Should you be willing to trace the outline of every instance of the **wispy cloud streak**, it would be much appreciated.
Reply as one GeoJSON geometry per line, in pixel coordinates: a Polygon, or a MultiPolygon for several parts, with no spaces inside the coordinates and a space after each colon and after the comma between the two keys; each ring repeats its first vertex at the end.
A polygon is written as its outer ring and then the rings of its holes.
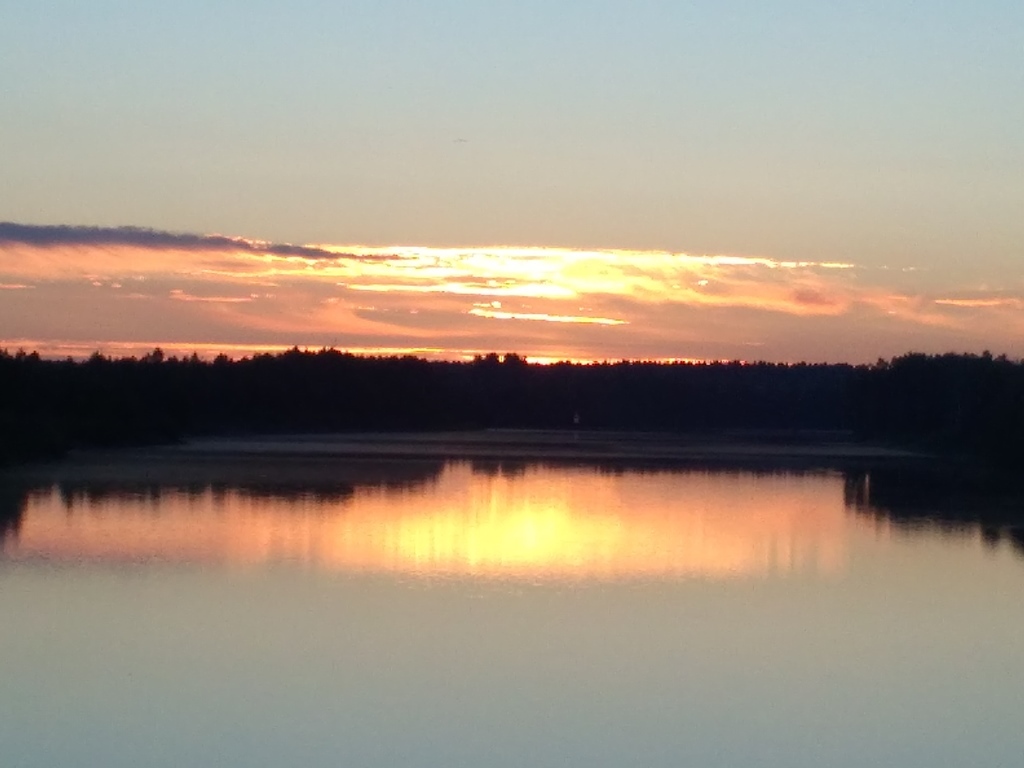
{"type": "Polygon", "coordinates": [[[25,245],[39,248],[127,246],[146,249],[212,252],[239,252],[280,256],[330,260],[379,258],[365,255],[359,256],[313,246],[278,243],[212,234],[175,233],[153,229],[129,226],[115,227],[98,227],[67,225],[29,225],[0,221],[0,245],[25,245]]]}
{"type": "Polygon", "coordinates": [[[481,308],[474,308],[469,310],[469,314],[480,317],[507,320],[543,321],[547,322],[602,325],[611,326],[626,325],[627,321],[617,319],[598,317],[557,315],[542,313],[511,312],[493,309],[481,308]]]}
{"type": "Polygon", "coordinates": [[[251,295],[242,297],[224,296],[200,296],[187,293],[179,289],[172,289],[169,294],[169,298],[176,301],[230,304],[235,303],[246,303],[254,300],[257,296],[251,295]]]}

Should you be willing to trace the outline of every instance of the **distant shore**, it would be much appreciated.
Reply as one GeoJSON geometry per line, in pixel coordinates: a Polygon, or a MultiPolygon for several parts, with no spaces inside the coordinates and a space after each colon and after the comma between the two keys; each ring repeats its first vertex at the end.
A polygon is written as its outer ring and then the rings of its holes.
{"type": "Polygon", "coordinates": [[[698,434],[536,430],[486,430],[412,433],[369,432],[348,434],[296,435],[192,439],[161,450],[180,456],[209,457],[273,456],[474,459],[557,461],[646,461],[696,463],[821,463],[838,462],[919,461],[928,459],[929,455],[904,449],[857,442],[840,433],[790,432],[746,432],[698,434]]]}
{"type": "Polygon", "coordinates": [[[931,466],[937,457],[899,448],[856,442],[843,433],[762,431],[702,434],[537,430],[483,430],[438,432],[377,432],[209,437],[146,447],[75,450],[60,460],[9,467],[0,474],[37,484],[77,483],[146,488],[159,487],[245,486],[263,491],[284,492],[289,488],[333,492],[363,484],[403,485],[438,476],[447,461],[467,461],[482,465],[583,464],[615,470],[712,469],[755,471],[864,471],[884,467],[931,466]]]}

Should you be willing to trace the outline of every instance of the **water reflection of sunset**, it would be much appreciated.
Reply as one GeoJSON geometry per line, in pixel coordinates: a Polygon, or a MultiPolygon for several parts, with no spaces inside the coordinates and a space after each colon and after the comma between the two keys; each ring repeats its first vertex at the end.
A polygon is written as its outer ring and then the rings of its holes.
{"type": "Polygon", "coordinates": [[[250,564],[289,561],[327,570],[522,579],[528,580],[754,576],[797,571],[835,571],[843,567],[847,519],[844,511],[842,478],[831,475],[767,475],[692,472],[599,472],[593,468],[529,466],[512,473],[495,468],[483,472],[466,463],[449,464],[435,483],[405,489],[357,487],[352,497],[329,499],[261,496],[242,491],[165,492],[156,497],[113,495],[65,498],[55,490],[31,495],[18,532],[4,543],[4,556],[19,559],[95,560],[115,562],[151,561],[250,564]]]}

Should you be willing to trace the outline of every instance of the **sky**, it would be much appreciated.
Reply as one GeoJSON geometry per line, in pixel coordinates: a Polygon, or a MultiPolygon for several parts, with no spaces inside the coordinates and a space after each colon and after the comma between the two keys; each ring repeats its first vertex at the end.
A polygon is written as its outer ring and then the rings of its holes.
{"type": "Polygon", "coordinates": [[[240,355],[298,345],[455,358],[513,350],[534,359],[748,359],[864,362],[913,350],[1024,353],[1024,8],[1020,2],[628,2],[315,2],[0,1],[0,347],[36,349],[49,354],[138,353],[157,345],[175,351],[240,355]]]}

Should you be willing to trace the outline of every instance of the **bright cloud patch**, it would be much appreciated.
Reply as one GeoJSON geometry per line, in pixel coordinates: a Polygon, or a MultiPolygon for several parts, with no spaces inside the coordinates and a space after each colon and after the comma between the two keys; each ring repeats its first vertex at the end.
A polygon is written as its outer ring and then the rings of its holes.
{"type": "Polygon", "coordinates": [[[563,323],[604,325],[613,326],[627,324],[627,321],[607,318],[595,317],[553,315],[542,313],[509,312],[500,310],[477,307],[469,310],[469,314],[482,317],[506,320],[517,320],[540,321],[563,323]]]}

